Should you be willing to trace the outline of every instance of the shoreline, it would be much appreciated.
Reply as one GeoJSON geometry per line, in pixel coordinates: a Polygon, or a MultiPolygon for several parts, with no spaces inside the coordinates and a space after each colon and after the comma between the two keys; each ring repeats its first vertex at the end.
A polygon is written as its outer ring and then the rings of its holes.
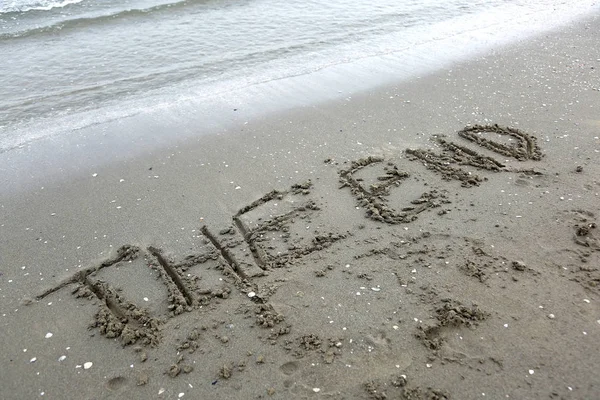
{"type": "MultiPolygon", "coordinates": [[[[549,32],[562,30],[572,24],[584,25],[585,21],[597,13],[593,5],[586,15],[557,15],[549,12],[548,19],[553,21],[552,26],[540,22],[538,17],[525,26],[510,30],[501,35],[496,32],[499,24],[487,15],[470,30],[451,34],[450,21],[435,27],[434,31],[439,33],[439,38],[417,39],[420,35],[415,31],[408,35],[413,38],[404,50],[356,59],[348,62],[319,69],[307,74],[295,75],[235,88],[222,92],[213,88],[216,94],[209,96],[191,91],[188,95],[162,97],[156,90],[149,96],[152,100],[140,105],[127,101],[124,106],[108,107],[8,129],[1,133],[5,136],[25,137],[7,147],[8,138],[1,138],[0,164],[18,164],[18,170],[33,170],[41,162],[47,168],[61,171],[72,166],[62,160],[83,157],[93,159],[95,154],[110,149],[117,154],[105,163],[110,163],[123,157],[130,158],[142,156],[147,150],[167,147],[174,142],[192,141],[200,136],[236,127],[240,122],[267,118],[311,106],[326,107],[330,104],[406,82],[434,76],[442,70],[468,64],[478,58],[534,40],[549,32]],[[132,110],[133,114],[121,115],[123,108],[132,110]],[[174,139],[169,132],[178,132],[174,139]],[[491,26],[484,25],[489,18],[491,26]],[[89,148],[86,153],[80,148],[89,148]]],[[[453,24],[469,24],[469,16],[463,16],[453,24]]],[[[16,175],[11,181],[19,182],[27,180],[16,175]]]]}
{"type": "Polygon", "coordinates": [[[0,191],[1,305],[3,388],[13,398],[111,398],[126,396],[173,398],[286,398],[292,397],[369,398],[483,398],[589,398],[599,391],[595,353],[600,335],[600,259],[599,208],[600,97],[598,37],[600,18],[596,15],[583,22],[430,75],[325,104],[304,107],[258,119],[236,116],[232,126],[160,149],[139,140],[141,158],[123,158],[104,168],[84,150],[71,160],[72,170],[58,171],[74,178],[34,184],[13,182],[15,192],[0,191]],[[483,133],[483,137],[509,147],[518,141],[524,153],[496,152],[457,133],[473,124],[516,127],[524,136],[483,133]],[[458,154],[435,139],[436,134],[477,154],[449,172],[442,166],[458,154]],[[423,159],[405,149],[422,150],[445,156],[423,159]],[[388,206],[399,221],[378,221],[388,206]],[[498,163],[488,169],[477,167],[479,161],[493,159],[498,163]],[[115,252],[125,244],[130,254],[115,260],[115,252]],[[65,381],[74,391],[63,393],[65,381]],[[536,160],[536,147],[544,156],[536,160]]]}

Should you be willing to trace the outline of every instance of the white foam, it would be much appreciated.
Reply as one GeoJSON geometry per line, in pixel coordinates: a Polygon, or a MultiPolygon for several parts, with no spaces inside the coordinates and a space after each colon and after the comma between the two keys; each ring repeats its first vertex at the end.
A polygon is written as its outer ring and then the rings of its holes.
{"type": "Polygon", "coordinates": [[[52,0],[37,0],[31,1],[27,0],[21,1],[14,1],[0,8],[0,14],[12,12],[42,11],[47,11],[56,8],[63,8],[67,6],[72,4],[76,4],[81,2],[84,0],[64,0],[60,1],[52,0]]]}

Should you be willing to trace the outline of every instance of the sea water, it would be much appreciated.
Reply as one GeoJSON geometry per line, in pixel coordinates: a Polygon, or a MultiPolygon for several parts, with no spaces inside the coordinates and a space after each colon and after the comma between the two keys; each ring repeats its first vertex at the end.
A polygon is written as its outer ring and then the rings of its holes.
{"type": "Polygon", "coordinates": [[[294,104],[300,99],[331,97],[352,89],[361,90],[387,79],[396,79],[434,69],[476,50],[484,49],[571,21],[599,9],[595,1],[523,0],[301,0],[0,0],[0,152],[5,152],[46,136],[66,134],[93,125],[134,115],[164,113],[171,115],[200,108],[218,100],[229,104],[260,103],[260,93],[275,93],[282,98],[272,102],[294,104]],[[290,90],[272,90],[277,84],[290,90]]]}

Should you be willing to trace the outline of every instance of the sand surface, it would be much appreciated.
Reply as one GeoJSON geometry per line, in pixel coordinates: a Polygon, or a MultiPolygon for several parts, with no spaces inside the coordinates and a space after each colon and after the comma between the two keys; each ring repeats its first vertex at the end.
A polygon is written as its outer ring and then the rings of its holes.
{"type": "Polygon", "coordinates": [[[149,152],[142,157],[120,160],[99,170],[91,166],[29,189],[0,191],[0,397],[7,399],[55,398],[62,399],[155,398],[230,399],[245,398],[418,399],[591,399],[600,397],[600,45],[600,17],[596,16],[572,27],[521,43],[439,73],[326,104],[250,120],[244,119],[243,108],[223,110],[235,122],[225,130],[204,133],[196,140],[149,152]]]}

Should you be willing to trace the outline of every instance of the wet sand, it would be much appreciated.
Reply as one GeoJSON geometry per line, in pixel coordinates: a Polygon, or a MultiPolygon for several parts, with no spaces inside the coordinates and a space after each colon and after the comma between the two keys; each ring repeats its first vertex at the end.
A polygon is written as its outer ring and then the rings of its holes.
{"type": "Polygon", "coordinates": [[[222,111],[232,115],[232,126],[203,134],[192,143],[182,142],[98,169],[92,166],[26,190],[1,192],[0,199],[0,291],[1,397],[15,399],[46,398],[166,398],[501,399],[591,399],[599,396],[600,306],[600,46],[600,17],[595,16],[573,27],[545,35],[437,73],[329,103],[251,120],[244,119],[243,108],[222,111]]]}

